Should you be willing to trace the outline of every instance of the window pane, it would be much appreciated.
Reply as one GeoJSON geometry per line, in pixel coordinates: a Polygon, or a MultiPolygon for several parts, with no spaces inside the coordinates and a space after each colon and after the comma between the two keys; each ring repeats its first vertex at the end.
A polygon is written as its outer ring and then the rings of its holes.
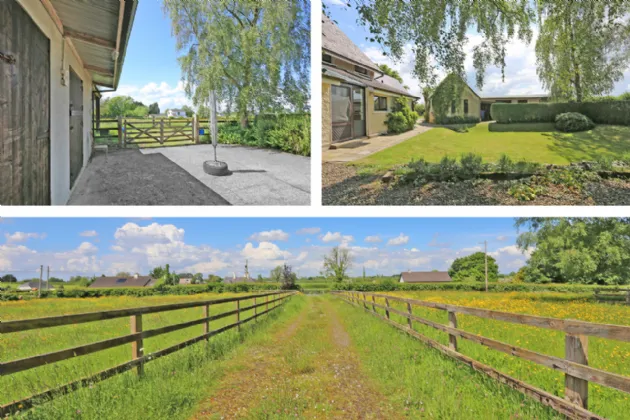
{"type": "Polygon", "coordinates": [[[332,110],[332,122],[350,122],[351,118],[350,112],[351,106],[350,89],[346,87],[336,86],[332,86],[331,92],[332,110]]]}

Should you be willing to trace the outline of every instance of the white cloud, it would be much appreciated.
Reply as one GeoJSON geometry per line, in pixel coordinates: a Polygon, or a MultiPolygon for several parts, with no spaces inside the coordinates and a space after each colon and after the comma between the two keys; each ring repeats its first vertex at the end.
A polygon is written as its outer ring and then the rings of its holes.
{"type": "Polygon", "coordinates": [[[281,230],[274,230],[270,231],[265,231],[256,233],[251,235],[249,239],[255,241],[259,242],[270,241],[287,241],[289,238],[289,234],[281,230]]]}
{"type": "Polygon", "coordinates": [[[499,241],[505,241],[509,238],[508,237],[504,235],[500,235],[496,237],[496,240],[499,241]]]}
{"type": "Polygon", "coordinates": [[[364,240],[365,242],[370,243],[378,243],[382,242],[382,240],[379,235],[374,235],[372,236],[367,236],[364,240]]]}
{"type": "Polygon", "coordinates": [[[148,106],[152,103],[157,102],[163,114],[166,109],[173,108],[180,108],[185,105],[192,106],[192,101],[187,98],[185,91],[185,83],[180,80],[174,88],[166,82],[157,83],[151,82],[143,86],[137,85],[120,85],[115,93],[106,93],[102,96],[106,98],[117,96],[130,96],[148,106]]]}
{"type": "Polygon", "coordinates": [[[247,258],[258,261],[262,260],[271,261],[283,260],[292,257],[290,252],[281,250],[276,244],[269,242],[260,242],[257,247],[251,243],[247,243],[241,252],[241,255],[247,258]]]}
{"type": "Polygon", "coordinates": [[[321,232],[321,228],[317,227],[313,227],[309,228],[303,228],[297,231],[296,233],[299,234],[307,234],[311,235],[313,234],[317,234],[321,232]]]}
{"type": "Polygon", "coordinates": [[[341,6],[345,6],[348,4],[343,0],[323,0],[324,2],[325,3],[329,5],[341,6]]]}
{"type": "Polygon", "coordinates": [[[94,230],[89,230],[80,233],[80,236],[85,237],[94,237],[98,236],[98,233],[94,230]]]}
{"type": "Polygon", "coordinates": [[[407,244],[409,240],[409,236],[405,235],[406,234],[401,233],[398,237],[390,239],[387,243],[388,246],[395,246],[407,244]]]}
{"type": "Polygon", "coordinates": [[[326,243],[336,242],[347,245],[348,244],[353,241],[354,241],[354,237],[350,235],[343,235],[339,232],[332,232],[328,231],[326,234],[321,237],[321,240],[326,243]]]}
{"type": "Polygon", "coordinates": [[[46,233],[33,233],[19,232],[15,232],[11,234],[5,232],[6,243],[16,243],[25,242],[30,239],[46,239],[46,233]]]}

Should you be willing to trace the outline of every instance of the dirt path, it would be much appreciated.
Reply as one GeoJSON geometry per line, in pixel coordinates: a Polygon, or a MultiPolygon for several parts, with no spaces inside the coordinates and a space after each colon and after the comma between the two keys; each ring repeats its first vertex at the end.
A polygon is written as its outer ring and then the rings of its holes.
{"type": "Polygon", "coordinates": [[[326,297],[309,297],[304,309],[284,328],[252,344],[242,353],[229,362],[223,380],[213,391],[212,396],[202,403],[193,419],[212,418],[223,419],[242,418],[341,418],[354,419],[395,418],[399,417],[369,379],[361,373],[358,357],[354,351],[350,337],[344,328],[337,313],[326,297]]]}

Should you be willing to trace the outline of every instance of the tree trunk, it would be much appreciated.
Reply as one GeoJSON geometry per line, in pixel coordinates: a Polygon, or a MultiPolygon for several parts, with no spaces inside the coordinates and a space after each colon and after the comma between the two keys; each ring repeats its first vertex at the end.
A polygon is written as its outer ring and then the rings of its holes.
{"type": "Polygon", "coordinates": [[[581,103],[583,99],[583,93],[581,79],[580,67],[576,49],[575,32],[571,14],[572,12],[571,7],[568,12],[566,21],[567,27],[570,32],[571,46],[571,59],[573,67],[574,75],[573,81],[576,97],[576,102],[581,103]]]}
{"type": "Polygon", "coordinates": [[[247,110],[244,110],[242,115],[241,118],[241,128],[246,129],[249,125],[249,115],[247,110]]]}

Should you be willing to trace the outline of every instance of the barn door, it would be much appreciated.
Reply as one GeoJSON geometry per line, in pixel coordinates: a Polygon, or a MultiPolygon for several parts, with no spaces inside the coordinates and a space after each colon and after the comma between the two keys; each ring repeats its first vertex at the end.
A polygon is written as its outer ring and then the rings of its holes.
{"type": "Polygon", "coordinates": [[[72,188],[83,166],[83,82],[71,68],[70,73],[70,103],[69,107],[70,121],[70,188],[72,188]]]}
{"type": "Polygon", "coordinates": [[[0,205],[50,205],[50,42],[16,0],[0,0],[0,205]]]}

